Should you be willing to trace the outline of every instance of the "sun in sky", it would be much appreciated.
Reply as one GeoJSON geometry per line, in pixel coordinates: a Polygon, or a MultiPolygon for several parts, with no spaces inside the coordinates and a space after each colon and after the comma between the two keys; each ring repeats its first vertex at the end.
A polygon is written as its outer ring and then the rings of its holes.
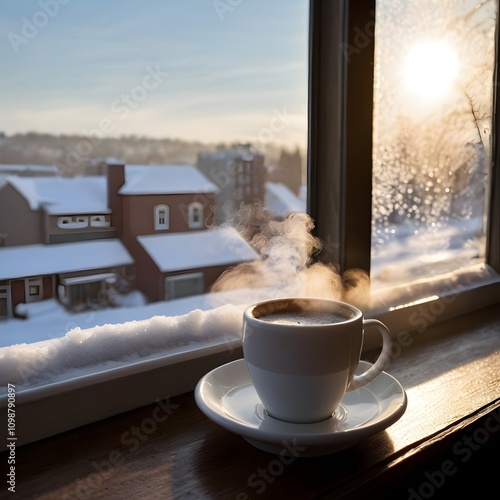
{"type": "Polygon", "coordinates": [[[458,77],[459,69],[459,60],[457,52],[450,46],[442,41],[435,40],[416,43],[411,46],[406,55],[403,71],[404,73],[404,79],[410,91],[422,101],[431,104],[443,102],[446,98],[447,94],[452,93],[453,89],[458,77]]]}

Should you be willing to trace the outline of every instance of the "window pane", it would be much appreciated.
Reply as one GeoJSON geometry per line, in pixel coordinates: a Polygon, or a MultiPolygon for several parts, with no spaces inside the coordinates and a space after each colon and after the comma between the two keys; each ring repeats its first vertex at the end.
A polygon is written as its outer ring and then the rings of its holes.
{"type": "Polygon", "coordinates": [[[485,236],[490,176],[494,61],[497,6],[495,1],[476,2],[472,0],[440,1],[406,1],[378,0],[376,26],[374,108],[372,245],[371,263],[372,285],[377,289],[418,279],[435,277],[462,268],[485,262],[485,236]]]}
{"type": "MultiPolygon", "coordinates": [[[[296,211],[297,204],[305,209],[304,191],[307,135],[308,0],[225,2],[194,0],[145,1],[67,2],[54,15],[46,13],[37,0],[6,3],[1,9],[6,42],[0,48],[3,70],[0,74],[2,119],[0,143],[0,246],[22,246],[117,238],[130,254],[139,244],[121,229],[129,227],[135,236],[157,231],[207,230],[230,219],[241,203],[258,199],[274,211],[296,211]],[[149,200],[144,213],[109,205],[107,165],[117,163],[140,166],[172,165],[197,167],[208,178],[201,184],[188,187],[189,193],[169,193],[170,179],[160,184],[163,196],[149,200]],[[5,215],[16,208],[19,196],[9,198],[10,188],[4,189],[5,176],[24,176],[37,185],[40,176],[52,177],[45,182],[96,179],[97,190],[74,196],[67,189],[52,189],[42,196],[32,190],[29,207],[22,199],[23,214],[33,223],[28,229],[5,215]],[[52,227],[44,223],[44,208],[61,200],[74,202],[74,210],[60,211],[52,227]],[[269,197],[264,184],[289,188],[285,195],[269,197]],[[219,198],[208,206],[205,188],[218,187],[219,198]],[[187,213],[191,198],[202,202],[187,213]],[[250,158],[250,144],[255,152],[256,162],[250,158]]],[[[131,300],[122,300],[123,307],[141,308],[145,299],[132,300],[134,292],[145,294],[139,271],[127,281],[131,300]]],[[[58,264],[50,275],[54,288],[40,289],[45,298],[58,300],[57,289],[61,274],[58,264]]],[[[73,314],[71,326],[89,328],[102,320],[83,314],[73,314]]],[[[71,299],[84,301],[93,290],[74,286],[66,290],[71,299]]],[[[111,323],[142,314],[136,310],[119,317],[109,310],[111,323]]],[[[38,341],[53,334],[55,327],[36,329],[38,341]]],[[[187,295],[188,283],[176,285],[176,295],[187,295]]],[[[16,293],[8,308],[14,312],[20,299],[16,293]]],[[[188,264],[187,270],[200,268],[200,261],[188,264]]],[[[56,330],[64,336],[67,320],[56,330]]],[[[0,329],[11,329],[11,322],[2,322],[0,329]]],[[[109,190],[117,194],[123,181],[109,190]]],[[[150,196],[136,191],[133,196],[150,196]]],[[[24,331],[31,331],[28,319],[24,331]]]]}

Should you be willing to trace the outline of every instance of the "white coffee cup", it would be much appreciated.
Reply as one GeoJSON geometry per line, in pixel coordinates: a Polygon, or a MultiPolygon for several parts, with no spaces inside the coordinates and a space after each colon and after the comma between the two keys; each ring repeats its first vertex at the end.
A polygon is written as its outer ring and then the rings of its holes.
{"type": "Polygon", "coordinates": [[[293,423],[314,423],[330,418],[346,393],[359,388],[376,378],[389,364],[392,341],[390,333],[385,324],[373,319],[364,319],[361,310],[344,302],[311,298],[283,298],[256,303],[244,311],[243,334],[243,353],[252,383],[268,414],[274,418],[293,423]],[[366,327],[376,327],[382,335],[383,341],[382,350],[376,362],[364,373],[355,376],[362,350],[364,331],[366,327]]]}

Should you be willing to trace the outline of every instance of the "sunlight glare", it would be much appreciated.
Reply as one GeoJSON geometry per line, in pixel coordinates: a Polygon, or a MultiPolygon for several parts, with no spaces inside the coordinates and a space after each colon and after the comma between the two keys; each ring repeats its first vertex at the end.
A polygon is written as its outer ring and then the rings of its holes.
{"type": "Polygon", "coordinates": [[[459,66],[458,55],[450,46],[440,41],[429,41],[413,45],[407,55],[404,70],[404,74],[407,85],[412,91],[424,100],[434,102],[443,98],[451,89],[458,75],[459,66]]]}

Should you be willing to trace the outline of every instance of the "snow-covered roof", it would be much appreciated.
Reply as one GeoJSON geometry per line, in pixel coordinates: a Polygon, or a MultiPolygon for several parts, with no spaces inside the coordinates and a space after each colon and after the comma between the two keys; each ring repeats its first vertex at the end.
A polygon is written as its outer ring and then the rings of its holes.
{"type": "Polygon", "coordinates": [[[190,165],[125,165],[125,184],[119,189],[119,194],[126,195],[153,194],[171,194],[194,193],[219,193],[219,188],[195,167],[190,165]]]}
{"type": "Polygon", "coordinates": [[[0,280],[13,279],[25,277],[56,274],[79,271],[94,270],[117,266],[133,264],[134,261],[119,239],[102,239],[97,240],[48,245],[40,244],[0,248],[0,280]]]}
{"type": "Polygon", "coordinates": [[[139,236],[137,239],[162,272],[170,272],[196,268],[233,264],[257,260],[259,256],[233,227],[225,227],[215,229],[190,232],[157,235],[139,236]]]}
{"type": "Polygon", "coordinates": [[[105,176],[90,176],[70,178],[54,177],[29,177],[7,176],[7,182],[21,194],[33,211],[44,207],[49,214],[89,214],[110,213],[107,203],[107,181],[105,176]]]}
{"type": "MultiPolygon", "coordinates": [[[[52,177],[21,177],[9,174],[4,180],[21,194],[28,204],[31,210],[38,210],[43,207],[50,214],[57,215],[80,214],[94,214],[111,213],[107,201],[107,176],[85,176],[72,178],[52,177]]],[[[218,187],[193,166],[175,165],[126,165],[125,170],[125,182],[118,192],[125,195],[158,194],[204,193],[219,193],[218,187]]]]}
{"type": "Polygon", "coordinates": [[[295,212],[306,212],[306,203],[292,192],[288,187],[281,183],[265,182],[265,208],[276,213],[285,214],[295,212]]]}

